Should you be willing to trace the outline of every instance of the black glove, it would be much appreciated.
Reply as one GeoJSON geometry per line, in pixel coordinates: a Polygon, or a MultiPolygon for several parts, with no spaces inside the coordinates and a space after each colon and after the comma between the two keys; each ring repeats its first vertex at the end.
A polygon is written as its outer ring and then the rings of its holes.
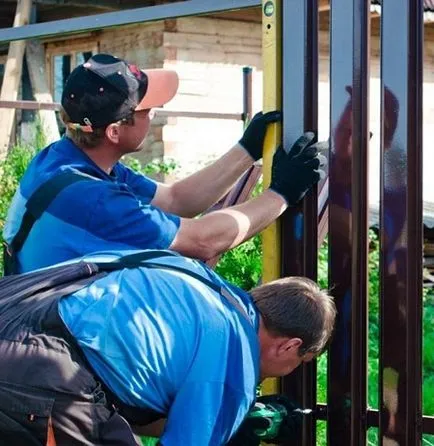
{"type": "Polygon", "coordinates": [[[301,433],[301,429],[303,421],[303,413],[295,411],[299,407],[284,395],[266,395],[257,398],[257,402],[268,405],[280,405],[285,407],[287,414],[283,419],[279,429],[278,433],[275,437],[268,439],[263,439],[264,442],[277,443],[281,443],[288,439],[297,437],[301,433]]]}
{"type": "Polygon", "coordinates": [[[243,135],[239,142],[239,143],[249,154],[255,161],[262,158],[263,145],[267,128],[270,123],[280,122],[282,118],[282,113],[279,111],[271,111],[264,114],[261,112],[257,113],[252,119],[245,130],[243,135]]]}
{"type": "Polygon", "coordinates": [[[283,148],[279,146],[274,155],[272,165],[272,171],[270,188],[284,197],[288,204],[292,206],[298,203],[312,186],[325,176],[325,172],[319,168],[327,163],[327,159],[318,152],[325,151],[328,147],[328,142],[313,143],[315,136],[312,132],[307,132],[302,135],[294,144],[287,154],[283,148]]]}

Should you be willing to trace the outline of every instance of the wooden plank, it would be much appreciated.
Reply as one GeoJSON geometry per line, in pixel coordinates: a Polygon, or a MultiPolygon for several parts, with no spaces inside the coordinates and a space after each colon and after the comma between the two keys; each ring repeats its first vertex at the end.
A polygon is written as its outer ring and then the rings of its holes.
{"type": "Polygon", "coordinates": [[[243,52],[251,53],[251,52],[260,54],[261,50],[261,29],[259,25],[255,34],[242,37],[220,36],[213,34],[207,34],[207,32],[204,28],[203,33],[179,32],[164,32],[164,45],[176,48],[209,51],[219,50],[225,52],[243,52]]]}
{"type": "MultiPolygon", "coordinates": [[[[26,58],[34,97],[37,102],[46,103],[53,103],[53,98],[48,86],[45,68],[45,54],[43,45],[37,41],[28,41],[26,48],[26,58]]],[[[51,110],[39,110],[38,115],[40,120],[47,144],[48,144],[60,139],[60,135],[55,112],[51,110]]]]}
{"type": "Polygon", "coordinates": [[[235,27],[232,20],[219,19],[200,17],[184,17],[177,20],[176,28],[179,33],[196,33],[201,34],[205,33],[209,35],[216,35],[230,37],[243,37],[257,33],[258,24],[253,22],[238,22],[235,27]]]}
{"type": "MultiPolygon", "coordinates": [[[[16,41],[10,43],[9,47],[8,56],[5,67],[5,71],[0,96],[0,100],[16,100],[18,96],[18,91],[21,79],[25,41],[16,41]]],[[[15,114],[15,110],[11,109],[0,109],[0,160],[5,157],[8,149],[14,124],[15,114]]],[[[31,14],[32,0],[18,0],[15,18],[13,26],[17,27],[25,25],[29,23],[31,14]]]]}

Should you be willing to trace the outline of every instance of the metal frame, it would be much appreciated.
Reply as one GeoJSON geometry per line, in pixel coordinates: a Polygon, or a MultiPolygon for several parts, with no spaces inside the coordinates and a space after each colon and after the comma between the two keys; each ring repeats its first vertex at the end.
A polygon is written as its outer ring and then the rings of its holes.
{"type": "Polygon", "coordinates": [[[106,13],[83,17],[34,24],[13,28],[4,28],[0,29],[0,42],[8,42],[16,40],[33,39],[52,36],[61,34],[62,35],[80,32],[93,31],[116,26],[125,25],[190,16],[215,13],[237,9],[241,9],[253,7],[261,5],[261,0],[220,0],[216,1],[204,0],[189,0],[172,3],[120,11],[106,13]]]}

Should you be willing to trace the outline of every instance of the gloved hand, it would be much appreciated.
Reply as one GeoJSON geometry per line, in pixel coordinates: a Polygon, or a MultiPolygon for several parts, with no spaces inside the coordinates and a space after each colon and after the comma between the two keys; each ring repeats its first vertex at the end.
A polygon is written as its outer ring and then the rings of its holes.
{"type": "Polygon", "coordinates": [[[277,434],[271,438],[263,438],[261,441],[275,443],[280,443],[290,438],[293,438],[299,436],[303,421],[303,413],[296,411],[298,409],[297,405],[285,396],[276,394],[277,395],[267,395],[258,397],[257,402],[267,405],[274,406],[282,406],[286,409],[286,414],[283,418],[279,428],[277,434]]]}
{"type": "Polygon", "coordinates": [[[264,114],[262,112],[258,112],[251,120],[244,132],[243,136],[239,141],[239,143],[249,154],[255,161],[262,158],[262,153],[265,136],[267,128],[270,123],[280,122],[282,118],[282,113],[279,111],[271,111],[264,114]]]}
{"type": "Polygon", "coordinates": [[[247,415],[237,432],[227,444],[229,446],[259,446],[261,441],[265,442],[278,443],[282,442],[286,439],[291,438],[298,435],[302,424],[303,414],[294,410],[298,407],[286,397],[282,395],[266,395],[258,398],[254,406],[247,415]]]}
{"type": "Polygon", "coordinates": [[[313,143],[315,136],[312,132],[306,132],[294,144],[287,154],[282,147],[278,147],[274,155],[272,165],[272,174],[270,188],[284,197],[290,207],[295,205],[302,199],[309,189],[321,179],[325,177],[325,172],[319,168],[327,164],[327,158],[319,152],[328,149],[328,142],[323,142],[313,143]]]}

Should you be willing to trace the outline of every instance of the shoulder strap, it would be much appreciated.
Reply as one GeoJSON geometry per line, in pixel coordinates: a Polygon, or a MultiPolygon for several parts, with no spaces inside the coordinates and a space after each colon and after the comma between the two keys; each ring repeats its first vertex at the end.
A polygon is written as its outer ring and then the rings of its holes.
{"type": "Polygon", "coordinates": [[[11,242],[8,246],[11,252],[15,254],[20,251],[30,232],[34,224],[41,216],[61,191],[70,185],[83,180],[91,180],[90,177],[70,171],[66,171],[51,178],[40,186],[29,198],[26,205],[26,210],[22,219],[20,227],[18,231],[11,242]]]}
{"type": "Polygon", "coordinates": [[[87,262],[97,266],[99,271],[106,271],[108,272],[125,268],[134,268],[142,266],[147,266],[147,261],[163,257],[179,257],[179,254],[166,250],[144,250],[146,251],[141,251],[131,254],[123,256],[113,261],[107,262],[87,262]]]}

